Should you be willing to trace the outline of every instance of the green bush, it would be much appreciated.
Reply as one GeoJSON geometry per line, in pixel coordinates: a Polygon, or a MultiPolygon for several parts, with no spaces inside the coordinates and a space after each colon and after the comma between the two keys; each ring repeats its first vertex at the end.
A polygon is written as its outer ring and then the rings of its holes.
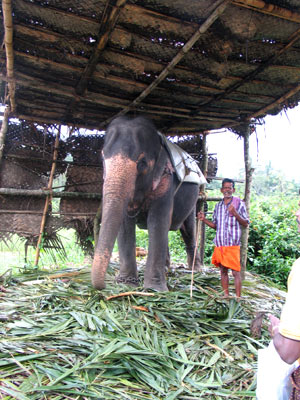
{"type": "Polygon", "coordinates": [[[248,268],[258,273],[269,277],[275,282],[285,287],[290,269],[295,259],[300,256],[300,240],[295,216],[298,200],[294,197],[281,196],[263,197],[262,196],[252,200],[250,207],[250,218],[251,222],[249,231],[248,254],[248,268]]]}

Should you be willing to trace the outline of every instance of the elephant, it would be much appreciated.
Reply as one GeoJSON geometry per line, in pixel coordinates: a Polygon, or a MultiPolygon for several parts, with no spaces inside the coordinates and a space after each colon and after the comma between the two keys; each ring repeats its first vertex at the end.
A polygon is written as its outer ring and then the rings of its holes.
{"type": "MultiPolygon", "coordinates": [[[[186,247],[188,266],[192,266],[196,244],[195,240],[196,222],[196,204],[199,193],[199,184],[188,182],[181,182],[176,173],[162,135],[156,129],[152,121],[140,116],[133,119],[123,116],[115,119],[110,123],[106,131],[103,151],[104,175],[101,228],[98,241],[95,247],[91,273],[92,286],[99,291],[105,288],[105,276],[116,238],[118,242],[120,265],[119,274],[116,278],[116,282],[139,287],[135,248],[136,244],[135,228],[136,224],[143,229],[148,229],[149,238],[147,259],[144,274],[144,288],[159,291],[169,291],[166,282],[165,266],[168,255],[168,230],[180,230],[186,247]]],[[[194,267],[196,271],[200,270],[200,258],[197,249],[194,267]]]]}

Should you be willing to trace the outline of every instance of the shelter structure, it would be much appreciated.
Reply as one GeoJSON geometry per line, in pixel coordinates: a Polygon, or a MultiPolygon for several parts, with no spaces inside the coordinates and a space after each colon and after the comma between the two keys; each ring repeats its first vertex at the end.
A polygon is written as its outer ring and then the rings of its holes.
{"type": "Polygon", "coordinates": [[[13,117],[36,123],[66,125],[76,128],[103,130],[114,117],[126,114],[130,116],[142,114],[152,119],[160,131],[168,136],[205,135],[212,129],[227,128],[244,137],[245,149],[245,201],[249,203],[251,172],[248,149],[249,136],[256,123],[267,114],[276,114],[283,109],[296,105],[300,99],[300,4],[297,0],[177,0],[16,0],[2,0],[1,18],[3,22],[0,27],[4,45],[0,53],[1,65],[1,96],[3,104],[7,105],[0,135],[0,160],[3,152],[8,117],[13,117]]]}
{"type": "Polygon", "coordinates": [[[1,32],[6,46],[1,50],[2,74],[2,99],[10,104],[11,115],[23,119],[50,124],[57,123],[100,130],[105,128],[111,119],[122,114],[145,114],[153,120],[159,130],[168,135],[192,134],[222,127],[240,130],[253,119],[264,116],[268,113],[276,114],[284,107],[294,105],[300,98],[299,90],[300,3],[296,0],[177,0],[101,0],[97,1],[85,0],[2,0],[1,32]]]}

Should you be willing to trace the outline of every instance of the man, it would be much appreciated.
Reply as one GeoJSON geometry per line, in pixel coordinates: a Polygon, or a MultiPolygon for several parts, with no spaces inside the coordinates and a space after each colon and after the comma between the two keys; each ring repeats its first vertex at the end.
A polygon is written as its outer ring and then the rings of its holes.
{"type": "MultiPolygon", "coordinates": [[[[269,314],[270,324],[269,330],[273,339],[273,342],[276,349],[282,360],[291,365],[295,361],[300,358],[300,314],[299,310],[300,298],[300,257],[294,263],[288,278],[288,290],[286,298],[286,301],[281,314],[280,320],[276,317],[269,314]]],[[[298,228],[299,233],[300,231],[300,209],[296,213],[298,228]]]]}
{"type": "Polygon", "coordinates": [[[221,191],[224,197],[215,207],[212,221],[206,219],[204,212],[199,212],[197,216],[200,221],[202,221],[211,228],[216,229],[216,235],[214,241],[215,247],[212,259],[212,263],[220,268],[221,276],[221,283],[225,296],[229,296],[229,283],[228,270],[231,269],[234,279],[236,296],[240,299],[242,285],[241,280],[240,267],[240,248],[241,226],[247,227],[249,222],[245,204],[238,198],[233,196],[235,189],[235,184],[233,180],[226,178],[222,181],[221,191]]]}

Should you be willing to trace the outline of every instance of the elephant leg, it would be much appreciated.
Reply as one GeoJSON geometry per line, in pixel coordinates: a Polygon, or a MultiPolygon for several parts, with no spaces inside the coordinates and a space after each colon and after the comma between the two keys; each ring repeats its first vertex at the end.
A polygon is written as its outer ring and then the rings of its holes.
{"type": "Polygon", "coordinates": [[[169,246],[167,246],[167,256],[165,265],[168,272],[169,268],[170,270],[171,264],[171,259],[170,255],[169,246]]]}
{"type": "Polygon", "coordinates": [[[144,277],[144,287],[153,289],[159,291],[168,291],[166,280],[165,268],[168,251],[168,234],[171,218],[172,207],[167,207],[157,206],[159,207],[154,207],[149,211],[147,223],[149,236],[148,255],[144,277]]]}
{"type": "Polygon", "coordinates": [[[181,234],[185,244],[187,255],[187,260],[189,268],[192,268],[194,258],[195,256],[195,260],[194,269],[196,271],[201,271],[201,265],[199,252],[197,248],[196,239],[196,233],[195,214],[194,209],[192,212],[186,219],[183,223],[180,229],[181,234]],[[196,248],[196,254],[194,253],[196,248]]]}
{"type": "Polygon", "coordinates": [[[120,228],[118,235],[118,243],[120,263],[120,270],[119,274],[116,279],[116,282],[121,283],[132,286],[139,286],[139,282],[137,269],[136,258],[136,250],[135,223],[135,219],[126,216],[120,228]]]}

